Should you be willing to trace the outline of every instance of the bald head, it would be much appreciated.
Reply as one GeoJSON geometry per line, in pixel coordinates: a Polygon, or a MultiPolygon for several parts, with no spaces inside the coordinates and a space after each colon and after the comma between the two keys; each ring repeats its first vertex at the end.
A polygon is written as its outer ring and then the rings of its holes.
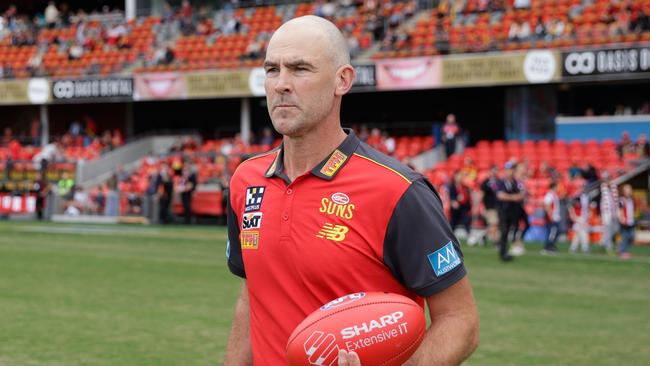
{"type": "Polygon", "coordinates": [[[289,20],[276,30],[269,43],[269,48],[273,47],[280,40],[284,41],[288,38],[303,37],[309,37],[312,43],[319,47],[320,51],[328,56],[334,64],[336,68],[350,63],[350,56],[346,41],[339,29],[330,21],[320,17],[311,15],[307,15],[289,20]]]}

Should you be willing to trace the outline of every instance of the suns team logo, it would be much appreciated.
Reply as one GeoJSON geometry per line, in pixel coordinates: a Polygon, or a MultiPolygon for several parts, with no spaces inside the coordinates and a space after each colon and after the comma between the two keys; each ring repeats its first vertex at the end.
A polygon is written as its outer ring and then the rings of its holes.
{"type": "Polygon", "coordinates": [[[325,197],[321,199],[321,206],[318,211],[329,215],[334,215],[341,218],[349,220],[353,218],[353,212],[356,207],[354,203],[350,203],[350,199],[348,195],[344,193],[340,192],[336,192],[329,197],[325,197]]]}

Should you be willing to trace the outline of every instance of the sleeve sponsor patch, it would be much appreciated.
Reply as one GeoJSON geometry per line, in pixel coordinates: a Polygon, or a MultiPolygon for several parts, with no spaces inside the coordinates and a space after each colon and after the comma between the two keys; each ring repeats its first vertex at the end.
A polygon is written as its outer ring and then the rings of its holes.
{"type": "Polygon", "coordinates": [[[451,240],[446,245],[432,253],[428,254],[427,257],[437,277],[439,277],[449,272],[461,264],[461,260],[451,240]]]}

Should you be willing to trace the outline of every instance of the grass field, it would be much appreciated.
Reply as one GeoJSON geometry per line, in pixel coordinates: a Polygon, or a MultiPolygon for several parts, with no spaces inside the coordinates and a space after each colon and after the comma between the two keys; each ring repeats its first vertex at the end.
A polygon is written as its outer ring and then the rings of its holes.
{"type": "MultiPolygon", "coordinates": [[[[225,348],[233,307],[241,281],[229,274],[225,263],[225,229],[209,227],[163,227],[72,225],[37,223],[0,222],[0,366],[62,365],[220,365],[225,348]]],[[[650,251],[637,247],[634,259],[624,262],[607,255],[541,257],[533,245],[525,257],[506,265],[497,262],[495,250],[488,248],[465,248],[466,261],[475,290],[481,316],[481,345],[466,365],[644,365],[650,361],[650,251]]]]}

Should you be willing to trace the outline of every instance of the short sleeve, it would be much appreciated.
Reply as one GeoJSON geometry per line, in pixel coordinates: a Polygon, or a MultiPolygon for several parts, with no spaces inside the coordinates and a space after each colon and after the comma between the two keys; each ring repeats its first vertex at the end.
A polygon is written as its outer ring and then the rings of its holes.
{"type": "MultiPolygon", "coordinates": [[[[239,224],[237,217],[232,207],[230,199],[228,200],[227,211],[228,240],[226,252],[229,270],[238,277],[246,278],[239,236],[240,233],[239,224]]],[[[232,200],[232,195],[229,196],[232,200]]]]}
{"type": "Polygon", "coordinates": [[[413,182],[401,197],[394,210],[387,229],[384,242],[384,262],[396,278],[407,288],[421,296],[429,296],[442,291],[457,282],[466,275],[462,253],[458,241],[455,237],[443,212],[441,201],[435,190],[427,180],[421,179],[413,182]]]}

